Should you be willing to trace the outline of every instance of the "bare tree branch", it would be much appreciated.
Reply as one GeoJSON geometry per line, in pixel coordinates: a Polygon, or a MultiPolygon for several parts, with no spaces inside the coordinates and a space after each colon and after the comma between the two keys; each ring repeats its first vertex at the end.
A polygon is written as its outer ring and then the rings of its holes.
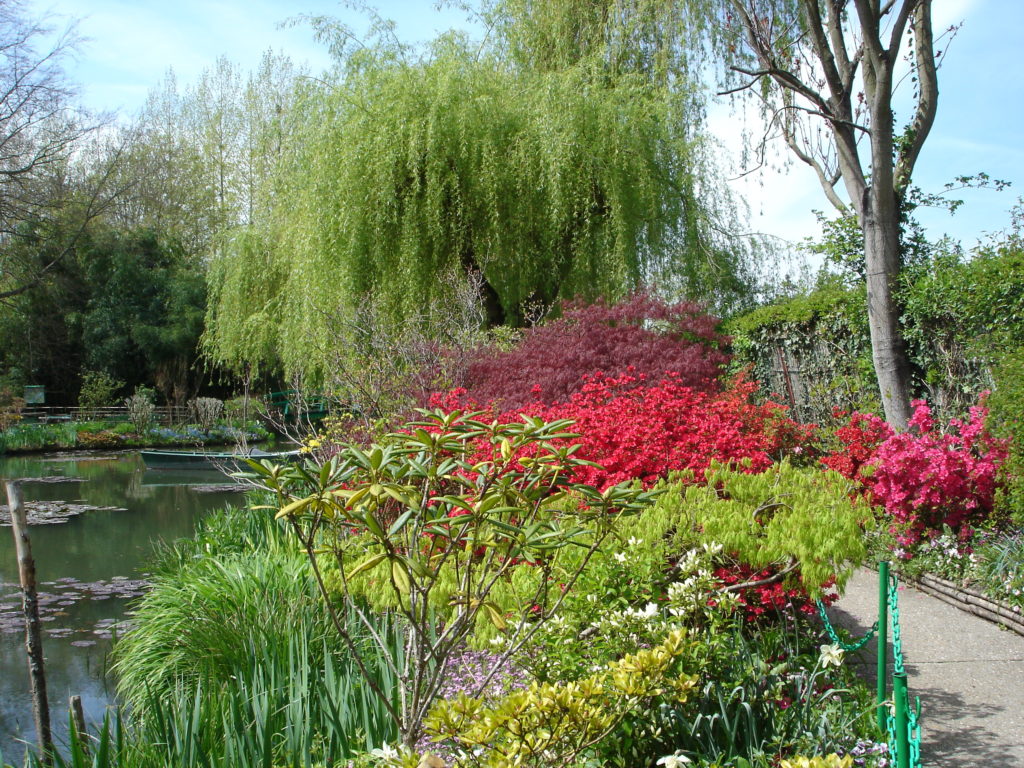
{"type": "Polygon", "coordinates": [[[912,171],[925,141],[930,132],[936,116],[938,93],[937,70],[934,55],[930,5],[930,0],[921,0],[917,4],[913,22],[915,64],[917,71],[919,92],[916,112],[912,122],[908,129],[905,144],[901,149],[897,159],[894,177],[894,186],[897,192],[902,195],[909,183],[912,171]]]}

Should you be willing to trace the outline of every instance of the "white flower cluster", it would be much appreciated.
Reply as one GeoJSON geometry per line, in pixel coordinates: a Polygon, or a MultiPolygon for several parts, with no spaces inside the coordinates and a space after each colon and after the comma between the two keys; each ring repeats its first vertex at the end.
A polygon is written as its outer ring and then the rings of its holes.
{"type": "MultiPolygon", "coordinates": [[[[612,632],[621,636],[625,634],[635,640],[680,628],[686,620],[708,609],[708,602],[711,597],[717,606],[735,607],[737,603],[734,594],[716,592],[713,575],[710,566],[711,558],[722,550],[721,544],[713,543],[686,551],[676,563],[677,579],[666,587],[665,601],[661,606],[651,601],[643,607],[630,607],[619,610],[610,610],[599,615],[591,622],[590,627],[600,633],[612,632]]],[[[631,537],[625,551],[612,554],[616,562],[625,563],[643,542],[631,537]]],[[[593,595],[588,595],[588,600],[596,604],[599,600],[593,595]]]]}

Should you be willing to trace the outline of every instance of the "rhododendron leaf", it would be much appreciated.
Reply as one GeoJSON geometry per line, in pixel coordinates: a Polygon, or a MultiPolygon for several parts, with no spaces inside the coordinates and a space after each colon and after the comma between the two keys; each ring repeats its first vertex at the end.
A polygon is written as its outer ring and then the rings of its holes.
{"type": "Polygon", "coordinates": [[[364,498],[369,494],[369,487],[363,487],[356,490],[350,494],[346,502],[346,506],[351,509],[355,507],[364,498]]]}
{"type": "Polygon", "coordinates": [[[459,497],[450,495],[447,495],[436,498],[437,502],[456,507],[470,513],[474,512],[473,506],[470,503],[459,497]]]}
{"type": "Polygon", "coordinates": [[[379,539],[385,538],[385,534],[383,529],[373,513],[368,511],[364,514],[359,516],[359,519],[364,522],[370,532],[379,539]]]}
{"type": "Polygon", "coordinates": [[[404,506],[409,507],[411,511],[418,509],[418,505],[400,488],[389,485],[385,485],[383,488],[383,492],[404,506]]]}
{"type": "Polygon", "coordinates": [[[519,534],[522,528],[497,519],[493,519],[489,521],[491,525],[501,531],[515,535],[519,534]]]}
{"type": "Polygon", "coordinates": [[[368,466],[368,458],[364,452],[354,445],[349,445],[346,450],[347,455],[357,464],[364,468],[368,466]]]}
{"type": "Polygon", "coordinates": [[[346,575],[346,579],[351,579],[360,573],[372,569],[388,558],[386,553],[378,553],[367,558],[362,561],[350,571],[346,575]]]}
{"type": "Polygon", "coordinates": [[[499,516],[515,515],[522,512],[522,508],[517,506],[501,506],[489,510],[492,516],[489,520],[492,522],[497,522],[492,518],[499,516]]]}
{"type": "Polygon", "coordinates": [[[311,496],[295,500],[281,508],[274,518],[279,519],[285,517],[297,515],[315,501],[315,497],[311,496]]]}
{"type": "Polygon", "coordinates": [[[416,428],[409,437],[413,440],[429,447],[434,444],[434,436],[422,428],[416,428]]]}
{"type": "Polygon", "coordinates": [[[392,577],[394,584],[398,591],[404,594],[408,594],[411,590],[411,581],[406,566],[406,560],[402,557],[397,557],[392,560],[392,577]]]}
{"type": "Polygon", "coordinates": [[[384,454],[379,447],[374,447],[370,453],[368,459],[369,468],[375,471],[379,470],[384,458],[384,454]]]}
{"type": "Polygon", "coordinates": [[[405,510],[391,525],[388,530],[388,536],[392,537],[399,533],[406,525],[412,517],[416,510],[410,507],[405,510]]]}

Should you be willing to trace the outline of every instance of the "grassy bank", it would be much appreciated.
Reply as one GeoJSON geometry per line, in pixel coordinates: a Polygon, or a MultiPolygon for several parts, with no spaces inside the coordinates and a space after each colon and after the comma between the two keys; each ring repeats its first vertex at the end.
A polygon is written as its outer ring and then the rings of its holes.
{"type": "Polygon", "coordinates": [[[180,425],[172,427],[151,427],[140,432],[130,422],[98,421],[45,424],[20,423],[0,432],[0,455],[52,451],[163,447],[194,447],[208,445],[233,445],[243,438],[249,441],[266,440],[270,435],[262,426],[253,422],[242,427],[224,424],[205,430],[196,425],[180,425]]]}

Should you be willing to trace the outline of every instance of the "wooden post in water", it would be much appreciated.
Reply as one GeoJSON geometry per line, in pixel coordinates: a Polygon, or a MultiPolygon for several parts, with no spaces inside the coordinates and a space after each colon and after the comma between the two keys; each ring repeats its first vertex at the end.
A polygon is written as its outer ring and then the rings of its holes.
{"type": "Polygon", "coordinates": [[[33,712],[41,759],[45,765],[50,765],[53,748],[48,706],[44,662],[41,640],[35,567],[32,555],[26,515],[20,485],[17,481],[7,481],[6,486],[17,558],[20,582],[23,595],[23,609],[26,626],[25,633],[33,712]]]}
{"type": "Polygon", "coordinates": [[[69,705],[74,732],[74,736],[76,737],[84,755],[89,755],[89,742],[81,697],[78,695],[72,695],[69,701],[69,705]]]}

